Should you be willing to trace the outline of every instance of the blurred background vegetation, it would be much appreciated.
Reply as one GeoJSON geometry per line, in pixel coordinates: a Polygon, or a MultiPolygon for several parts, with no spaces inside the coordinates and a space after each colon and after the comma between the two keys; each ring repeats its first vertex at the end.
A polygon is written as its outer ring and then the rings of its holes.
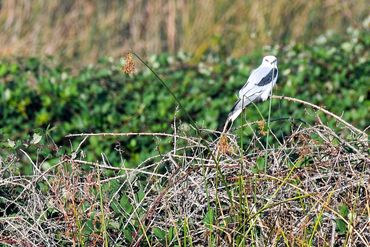
{"type": "Polygon", "coordinates": [[[365,0],[294,0],[260,0],[256,1],[246,0],[176,0],[172,1],[160,0],[153,1],[141,0],[124,1],[120,0],[105,1],[95,0],[57,0],[53,1],[43,0],[26,1],[22,0],[2,1],[0,3],[0,56],[40,56],[51,55],[76,64],[96,61],[99,57],[106,56],[119,57],[131,49],[140,54],[158,54],[164,51],[174,53],[181,50],[193,54],[196,61],[209,49],[223,49],[227,54],[236,57],[247,54],[268,45],[277,44],[281,46],[290,42],[308,42],[329,30],[343,34],[349,27],[361,28],[365,19],[369,17],[369,3],[365,0]]]}
{"type": "MultiPolygon", "coordinates": [[[[280,73],[276,94],[296,97],[325,107],[362,129],[368,127],[370,104],[368,98],[370,68],[369,63],[370,36],[368,31],[370,20],[367,0],[349,1],[330,0],[324,1],[279,0],[271,1],[212,0],[192,1],[181,0],[171,1],[98,1],[94,0],[66,1],[35,0],[31,1],[0,1],[0,150],[25,148],[24,143],[34,143],[36,137],[45,157],[53,152],[68,153],[72,145],[80,141],[63,138],[67,134],[85,132],[170,132],[175,113],[181,130],[189,130],[183,112],[176,112],[176,103],[150,72],[142,67],[133,75],[123,75],[119,59],[130,50],[143,56],[156,71],[163,77],[191,115],[201,127],[215,129],[222,123],[235,100],[235,93],[245,82],[252,69],[258,66],[263,55],[272,54],[278,57],[280,73]]],[[[134,161],[134,165],[168,145],[147,137],[130,137],[101,142],[99,138],[90,138],[87,144],[91,152],[87,154],[89,160],[95,160],[101,153],[105,153],[113,160],[117,161],[121,158],[134,161]],[[117,157],[116,148],[125,150],[123,157],[117,157]]],[[[272,126],[282,140],[294,126],[305,121],[315,122],[314,115],[300,106],[273,100],[272,126]]],[[[251,122],[260,120],[261,116],[256,109],[250,107],[243,118],[251,122]]],[[[268,111],[268,104],[259,104],[260,110],[265,118],[268,111]]],[[[240,136],[251,135],[250,129],[240,136]]]]}

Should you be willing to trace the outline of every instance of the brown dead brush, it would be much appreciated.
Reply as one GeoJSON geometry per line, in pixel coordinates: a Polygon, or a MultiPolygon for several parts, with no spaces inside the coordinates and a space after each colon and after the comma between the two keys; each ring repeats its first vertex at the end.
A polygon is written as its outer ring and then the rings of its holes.
{"type": "MultiPolygon", "coordinates": [[[[335,130],[321,123],[309,126],[297,126],[284,138],[275,140],[278,145],[267,148],[259,144],[265,136],[256,129],[247,148],[238,144],[238,136],[229,133],[207,141],[198,137],[187,136],[174,126],[175,134],[165,133],[112,133],[78,134],[87,138],[91,136],[114,136],[122,138],[126,136],[151,136],[155,138],[171,138],[174,148],[144,161],[135,168],[127,168],[125,164],[112,166],[103,154],[101,161],[93,162],[87,161],[81,153],[82,145],[48,169],[40,170],[41,165],[27,159],[34,166],[33,175],[26,176],[16,175],[12,169],[20,161],[16,158],[1,159],[0,196],[0,242],[8,245],[37,246],[84,245],[125,246],[171,246],[175,245],[204,246],[208,245],[223,246],[370,246],[370,172],[367,135],[345,124],[335,130]]],[[[211,136],[220,136],[220,132],[201,130],[211,136]]]]}

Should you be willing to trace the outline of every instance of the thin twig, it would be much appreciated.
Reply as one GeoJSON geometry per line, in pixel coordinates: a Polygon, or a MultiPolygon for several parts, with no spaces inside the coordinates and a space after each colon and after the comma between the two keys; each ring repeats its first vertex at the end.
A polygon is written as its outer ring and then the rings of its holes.
{"type": "Polygon", "coordinates": [[[366,138],[367,134],[365,132],[355,127],[349,123],[344,120],[340,117],[333,113],[321,107],[311,103],[295,98],[284,96],[273,95],[272,98],[276,99],[280,99],[290,101],[299,103],[310,106],[311,107],[315,109],[319,110],[328,115],[334,118],[345,125],[352,130],[361,134],[365,136],[366,138]]]}

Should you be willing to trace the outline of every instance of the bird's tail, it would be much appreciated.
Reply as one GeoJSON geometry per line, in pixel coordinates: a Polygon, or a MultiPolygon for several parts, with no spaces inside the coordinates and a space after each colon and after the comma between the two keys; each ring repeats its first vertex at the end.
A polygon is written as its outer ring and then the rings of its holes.
{"type": "Polygon", "coordinates": [[[231,110],[224,125],[223,131],[224,133],[229,131],[230,130],[235,119],[239,116],[242,111],[241,104],[241,100],[239,99],[234,105],[231,110]]]}
{"type": "Polygon", "coordinates": [[[240,114],[247,104],[250,104],[244,101],[246,100],[239,99],[234,105],[230,111],[229,116],[228,114],[228,119],[233,122],[240,114]]]}
{"type": "Polygon", "coordinates": [[[224,127],[223,132],[230,130],[231,127],[236,118],[238,117],[246,106],[250,104],[250,100],[246,99],[239,99],[234,105],[229,113],[226,121],[224,127]]]}
{"type": "Polygon", "coordinates": [[[225,123],[223,128],[222,133],[226,133],[229,132],[230,128],[231,129],[233,123],[234,122],[230,120],[232,119],[227,118],[226,122],[225,123]]]}

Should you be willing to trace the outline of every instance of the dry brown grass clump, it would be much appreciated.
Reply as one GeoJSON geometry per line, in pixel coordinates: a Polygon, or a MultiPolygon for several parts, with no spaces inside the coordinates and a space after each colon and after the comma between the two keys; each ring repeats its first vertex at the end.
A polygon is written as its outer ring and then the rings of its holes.
{"type": "MultiPolygon", "coordinates": [[[[335,145],[333,142],[337,135],[327,126],[317,125],[309,128],[297,129],[276,148],[263,150],[253,147],[246,152],[235,144],[232,153],[223,152],[216,162],[204,153],[205,149],[194,148],[191,156],[170,153],[163,157],[162,163],[170,163],[175,174],[167,174],[171,181],[178,181],[167,190],[160,203],[156,202],[157,194],[147,198],[155,213],[146,216],[146,226],[150,229],[156,228],[167,229],[178,226],[179,222],[187,222],[189,230],[186,236],[180,235],[176,241],[181,242],[187,237],[196,245],[205,246],[211,243],[221,246],[233,246],[242,243],[247,246],[254,244],[260,246],[306,246],[310,244],[316,246],[368,246],[370,239],[369,221],[370,191],[369,183],[370,177],[369,160],[367,156],[367,141],[364,139],[350,142],[359,148],[357,154],[348,148],[345,143],[335,145]],[[212,220],[205,218],[212,214],[212,220]],[[268,166],[264,166],[265,158],[268,166]]],[[[229,136],[229,143],[236,143],[236,136],[229,136]]],[[[256,135],[250,142],[258,143],[259,139],[256,135]]]]}
{"type": "MultiPolygon", "coordinates": [[[[21,154],[33,166],[33,174],[26,176],[16,175],[14,168],[19,162],[15,155],[1,161],[0,196],[0,242],[9,245],[36,246],[82,245],[129,246],[172,246],[176,244],[188,246],[249,246],[253,244],[257,246],[368,246],[370,242],[370,167],[367,136],[357,133],[346,125],[335,130],[321,123],[306,127],[296,126],[287,137],[274,140],[274,145],[266,148],[261,139],[266,137],[257,131],[244,147],[239,146],[240,136],[225,134],[219,139],[220,133],[207,130],[201,131],[217,138],[202,139],[186,135],[175,127],[175,134],[163,133],[120,133],[80,134],[86,137],[69,156],[65,156],[47,169],[42,169],[46,160],[39,162],[33,161],[25,152],[21,154]],[[156,138],[171,138],[173,149],[144,161],[135,168],[128,168],[123,164],[110,164],[104,154],[99,162],[88,162],[83,153],[83,142],[92,135],[97,136],[152,136],[156,138]]],[[[276,137],[271,129],[271,137],[276,137]]]]}

